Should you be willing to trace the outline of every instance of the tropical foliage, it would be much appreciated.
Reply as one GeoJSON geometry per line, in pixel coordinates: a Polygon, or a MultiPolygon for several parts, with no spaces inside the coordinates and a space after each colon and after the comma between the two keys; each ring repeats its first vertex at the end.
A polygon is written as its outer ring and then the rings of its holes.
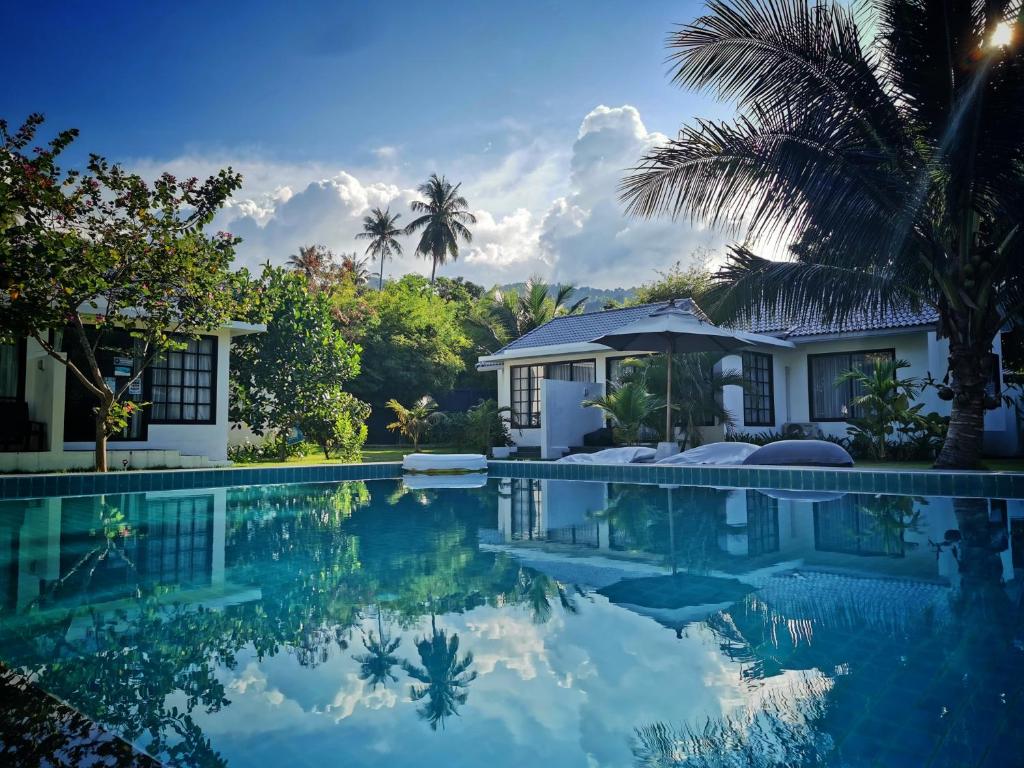
{"type": "Polygon", "coordinates": [[[491,295],[491,323],[497,325],[495,336],[499,339],[511,340],[519,337],[557,317],[583,312],[587,297],[575,298],[576,288],[571,285],[551,286],[539,277],[533,276],[527,282],[522,292],[496,289],[491,295]]]}
{"type": "Polygon", "coordinates": [[[299,246],[298,253],[290,256],[287,261],[287,266],[294,271],[303,275],[312,290],[322,290],[330,286],[337,278],[339,274],[339,266],[332,251],[322,245],[299,246]]]}
{"type": "Polygon", "coordinates": [[[358,324],[349,326],[353,339],[363,347],[362,372],[352,385],[352,392],[377,407],[393,398],[405,402],[413,401],[425,395],[450,391],[467,365],[465,353],[470,345],[457,305],[436,295],[423,277],[407,275],[398,280],[388,282],[381,291],[353,292],[339,299],[335,306],[342,313],[355,312],[358,324]]]}
{"type": "Polygon", "coordinates": [[[658,279],[639,285],[629,303],[641,304],[666,302],[673,299],[678,300],[686,298],[692,299],[705,310],[711,306],[708,300],[715,285],[714,275],[707,266],[711,255],[703,251],[695,254],[685,267],[682,262],[676,262],[670,269],[658,273],[658,279]]]}
{"type": "Polygon", "coordinates": [[[622,184],[622,194],[633,215],[686,217],[737,232],[742,238],[721,274],[721,310],[734,316],[759,311],[812,315],[842,322],[860,313],[929,305],[938,311],[940,335],[950,340],[948,383],[954,394],[950,428],[937,465],[964,468],[978,463],[986,402],[986,360],[999,329],[1024,310],[1024,146],[1018,131],[1024,116],[1024,50],[1020,31],[1011,25],[1020,12],[1020,2],[873,0],[862,19],[846,3],[797,0],[711,0],[706,14],[670,33],[669,43],[673,83],[709,91],[736,102],[741,114],[732,122],[699,120],[682,128],[676,138],[651,150],[622,184]],[[772,240],[798,243],[790,261],[775,261],[759,256],[749,244],[772,240]]]}
{"type": "Polygon", "coordinates": [[[836,380],[837,385],[853,382],[858,393],[850,402],[851,414],[848,430],[855,443],[860,442],[865,445],[871,458],[882,461],[886,458],[888,442],[896,435],[902,436],[923,424],[923,403],[912,405],[920,393],[923,384],[916,378],[899,378],[899,371],[910,366],[906,360],[887,360],[875,363],[869,370],[857,368],[843,372],[836,380]]]}
{"type": "Polygon", "coordinates": [[[253,319],[267,322],[267,332],[239,338],[233,346],[234,357],[231,370],[230,418],[235,423],[246,423],[256,435],[274,434],[283,435],[296,428],[318,443],[325,453],[356,461],[367,432],[363,423],[370,409],[342,387],[360,371],[360,348],[345,339],[334,321],[331,301],[327,293],[307,291],[308,281],[301,275],[268,265],[260,277],[246,292],[252,295],[253,319]]]}
{"type": "Polygon", "coordinates": [[[418,449],[420,442],[425,436],[433,424],[437,422],[438,418],[436,402],[429,396],[423,396],[412,405],[407,407],[394,399],[388,401],[387,406],[395,414],[395,420],[387,425],[388,429],[399,433],[412,444],[414,450],[418,449]]]}
{"type": "Polygon", "coordinates": [[[640,441],[645,428],[651,426],[652,421],[659,411],[664,408],[664,401],[651,393],[644,384],[637,382],[629,382],[615,388],[599,397],[586,400],[581,403],[586,407],[593,407],[601,410],[612,423],[616,440],[626,444],[635,444],[640,441]]]}
{"type": "Polygon", "coordinates": [[[188,339],[221,326],[237,312],[234,285],[245,276],[228,271],[238,239],[228,233],[207,234],[206,227],[241,183],[241,177],[228,168],[201,182],[195,178],[180,180],[166,172],[153,184],[94,154],[83,172],[62,170],[57,162],[77,136],[77,130],[62,131],[44,147],[34,146],[44,118],[34,114],[14,132],[0,119],[0,283],[4,292],[0,304],[0,343],[32,338],[53,360],[65,367],[93,401],[96,470],[107,470],[106,439],[123,427],[137,406],[129,395],[147,367],[169,351],[182,349],[188,339]],[[100,351],[113,345],[111,338],[129,336],[135,361],[131,374],[114,384],[97,360],[100,351]]]}
{"type": "MultiPolygon", "coordinates": [[[[721,354],[706,352],[673,355],[672,380],[672,423],[683,431],[682,449],[702,445],[701,428],[721,424],[731,427],[735,422],[735,416],[725,408],[719,397],[722,386],[744,386],[742,374],[736,371],[720,369],[721,354]]],[[[667,386],[667,358],[664,354],[630,359],[625,363],[622,377],[623,381],[641,384],[653,393],[665,393],[667,386]]]]}
{"type": "Polygon", "coordinates": [[[454,261],[459,257],[459,241],[469,243],[472,239],[472,233],[468,226],[476,223],[476,218],[468,209],[468,202],[460,193],[461,184],[452,185],[445,177],[433,173],[427,181],[416,189],[424,199],[411,201],[410,207],[414,214],[420,214],[404,228],[406,234],[421,233],[416,250],[417,254],[432,261],[430,284],[435,280],[437,267],[445,265],[449,259],[454,261]]]}

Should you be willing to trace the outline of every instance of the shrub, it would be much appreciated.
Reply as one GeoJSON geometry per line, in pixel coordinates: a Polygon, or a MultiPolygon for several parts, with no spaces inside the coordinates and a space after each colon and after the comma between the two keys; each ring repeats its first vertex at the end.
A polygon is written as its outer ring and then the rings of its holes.
{"type": "Polygon", "coordinates": [[[229,446],[227,452],[228,459],[234,463],[239,464],[259,463],[270,461],[280,461],[284,459],[301,457],[309,455],[316,450],[316,446],[310,443],[302,442],[289,443],[281,437],[273,436],[259,442],[248,442],[242,445],[229,446]]]}
{"type": "Polygon", "coordinates": [[[313,403],[308,405],[299,419],[298,427],[306,438],[316,443],[323,451],[326,458],[337,458],[355,463],[361,459],[361,450],[368,432],[364,421],[370,416],[370,406],[338,388],[325,394],[313,403]]]}
{"type": "Polygon", "coordinates": [[[503,447],[513,445],[509,428],[509,421],[504,415],[510,408],[499,408],[496,400],[490,399],[481,401],[466,413],[461,430],[456,436],[455,441],[459,448],[473,452],[487,454],[493,446],[503,447]]]}

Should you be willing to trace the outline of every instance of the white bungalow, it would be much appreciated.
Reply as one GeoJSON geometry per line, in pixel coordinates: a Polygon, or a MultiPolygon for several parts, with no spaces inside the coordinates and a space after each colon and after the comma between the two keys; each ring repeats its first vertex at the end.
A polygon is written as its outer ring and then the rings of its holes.
{"type": "MultiPolygon", "coordinates": [[[[726,386],[719,395],[725,408],[733,415],[737,432],[779,432],[788,424],[808,425],[804,429],[844,437],[855,385],[835,386],[837,374],[879,358],[903,359],[911,364],[900,375],[941,379],[947,371],[948,342],[936,336],[937,314],[930,309],[858,317],[841,324],[828,324],[812,319],[795,322],[762,320],[742,329],[790,341],[792,349],[758,348],[722,359],[723,370],[741,371],[747,386],[726,386]]],[[[519,338],[492,354],[478,358],[477,369],[496,371],[499,405],[510,408],[512,436],[517,447],[539,449],[543,458],[555,458],[583,443],[583,436],[603,426],[602,415],[595,409],[581,407],[582,400],[602,394],[607,384],[617,379],[622,361],[636,355],[614,351],[591,340],[643,318],[662,305],[650,304],[556,318],[519,338]]],[[[1016,455],[1024,444],[1017,406],[1005,404],[985,414],[985,451],[991,455],[1016,455]]],[[[1002,392],[1001,337],[997,337],[991,359],[990,386],[994,394],[1002,392]]],[[[948,415],[950,404],[939,399],[934,387],[921,394],[926,410],[948,415]]],[[[703,438],[713,441],[725,438],[724,424],[705,426],[703,438]]],[[[688,299],[683,303],[701,311],[688,299]]]]}
{"type": "MultiPolygon", "coordinates": [[[[136,412],[125,431],[108,439],[108,457],[111,470],[121,469],[125,461],[131,468],[212,466],[227,463],[229,366],[231,339],[240,335],[261,332],[264,326],[233,322],[189,342],[186,350],[171,352],[145,369],[130,393],[131,399],[150,404],[136,412]]],[[[0,472],[30,472],[93,467],[94,435],[93,403],[89,394],[74,375],[48,355],[33,339],[26,339],[17,344],[0,345],[0,472]]],[[[98,350],[97,362],[112,386],[123,386],[141,363],[126,332],[118,344],[124,351],[98,350]]],[[[78,354],[72,345],[72,358],[78,354]]]]}

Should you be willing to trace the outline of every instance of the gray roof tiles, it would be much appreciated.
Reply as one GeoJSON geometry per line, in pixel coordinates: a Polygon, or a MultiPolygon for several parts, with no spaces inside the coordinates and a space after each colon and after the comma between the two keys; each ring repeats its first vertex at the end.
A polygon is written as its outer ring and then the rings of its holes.
{"type": "MultiPolygon", "coordinates": [[[[811,318],[796,322],[788,322],[781,316],[761,316],[748,323],[737,323],[735,327],[757,333],[769,334],[790,338],[904,328],[933,325],[939,318],[934,309],[926,308],[916,311],[907,309],[885,311],[879,315],[859,314],[841,323],[825,323],[819,318],[811,318]]],[[[506,345],[498,352],[505,352],[544,346],[584,343],[648,316],[664,303],[654,303],[555,318],[506,345]]],[[[704,314],[696,304],[687,299],[676,303],[689,304],[700,316],[704,314]]]]}

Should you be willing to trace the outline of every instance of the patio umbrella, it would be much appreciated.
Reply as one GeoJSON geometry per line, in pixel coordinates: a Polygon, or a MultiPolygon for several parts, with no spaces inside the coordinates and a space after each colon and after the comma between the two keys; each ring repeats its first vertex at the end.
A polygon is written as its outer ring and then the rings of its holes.
{"type": "Polygon", "coordinates": [[[710,351],[729,353],[760,345],[794,348],[792,343],[775,337],[722,328],[710,322],[689,298],[678,304],[672,299],[668,304],[653,311],[650,315],[597,338],[591,342],[616,350],[667,354],[666,441],[671,441],[671,413],[672,359],[674,353],[706,352],[710,351]]]}

